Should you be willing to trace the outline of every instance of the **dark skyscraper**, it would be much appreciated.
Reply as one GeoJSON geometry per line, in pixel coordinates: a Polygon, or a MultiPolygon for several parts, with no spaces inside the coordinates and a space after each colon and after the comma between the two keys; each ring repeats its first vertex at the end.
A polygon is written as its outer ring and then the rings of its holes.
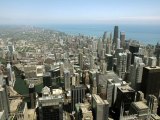
{"type": "Polygon", "coordinates": [[[72,86],[71,89],[71,110],[74,111],[75,109],[75,104],[78,103],[82,103],[85,96],[85,87],[81,85],[79,86],[72,86]]]}
{"type": "Polygon", "coordinates": [[[132,46],[129,46],[129,50],[132,54],[131,60],[131,64],[135,63],[134,62],[134,53],[138,53],[139,51],[139,46],[134,45],[130,45],[132,46]]]}
{"type": "Polygon", "coordinates": [[[115,26],[114,29],[114,33],[113,44],[116,44],[117,42],[118,35],[119,31],[118,26],[115,26]]]}
{"type": "Polygon", "coordinates": [[[150,67],[144,67],[143,69],[142,84],[142,91],[145,95],[146,98],[149,94],[152,94],[156,96],[158,98],[160,90],[160,66],[159,68],[158,66],[154,68],[150,67]]]}
{"type": "Polygon", "coordinates": [[[121,106],[125,107],[124,108],[124,112],[129,110],[130,105],[133,101],[134,103],[135,95],[135,90],[131,88],[131,87],[127,85],[122,85],[124,86],[119,86],[117,89],[117,98],[115,103],[114,108],[117,114],[115,115],[115,119],[119,119],[120,111],[121,106]]]}
{"type": "Polygon", "coordinates": [[[35,88],[34,84],[30,84],[29,87],[29,94],[30,100],[31,108],[35,108],[36,104],[36,97],[35,88]]]}
{"type": "Polygon", "coordinates": [[[43,87],[48,86],[46,87],[51,87],[52,85],[51,75],[50,72],[49,72],[45,73],[45,75],[43,77],[43,87]]]}
{"type": "Polygon", "coordinates": [[[107,41],[107,32],[104,32],[102,41],[104,45],[105,41],[107,41]]]}

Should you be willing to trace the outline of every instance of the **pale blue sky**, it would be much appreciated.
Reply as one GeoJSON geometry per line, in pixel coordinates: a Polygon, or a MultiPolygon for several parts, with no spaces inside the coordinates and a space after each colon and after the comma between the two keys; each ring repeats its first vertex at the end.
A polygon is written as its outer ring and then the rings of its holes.
{"type": "Polygon", "coordinates": [[[140,23],[149,24],[160,24],[160,0],[0,0],[0,24],[62,24],[69,23],[67,24],[75,23],[73,24],[86,23],[95,23],[102,24],[107,23],[105,24],[116,23],[123,23],[136,24],[140,23]]]}

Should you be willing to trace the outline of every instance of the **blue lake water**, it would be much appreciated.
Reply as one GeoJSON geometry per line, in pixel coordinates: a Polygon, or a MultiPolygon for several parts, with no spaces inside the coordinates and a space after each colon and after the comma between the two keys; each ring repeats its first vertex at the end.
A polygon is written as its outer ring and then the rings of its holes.
{"type": "MultiPolygon", "coordinates": [[[[104,31],[111,32],[113,33],[114,27],[114,25],[110,25],[104,24],[105,25],[99,24],[55,24],[56,25],[52,24],[48,25],[37,25],[38,27],[42,27],[54,30],[56,30],[67,33],[73,35],[83,34],[89,36],[102,37],[104,32],[104,31]]],[[[126,39],[138,40],[139,41],[142,43],[147,44],[157,44],[155,43],[160,42],[160,25],[118,25],[119,27],[119,31],[125,32],[126,34],[126,39]]]]}

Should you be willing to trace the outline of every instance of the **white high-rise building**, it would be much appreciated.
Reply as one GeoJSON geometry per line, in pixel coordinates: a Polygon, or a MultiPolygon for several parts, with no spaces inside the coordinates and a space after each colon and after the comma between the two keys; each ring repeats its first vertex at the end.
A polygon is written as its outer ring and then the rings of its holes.
{"type": "Polygon", "coordinates": [[[127,53],[119,53],[117,57],[117,70],[116,71],[119,77],[121,77],[123,80],[125,75],[126,70],[127,58],[127,53]]]}
{"type": "Polygon", "coordinates": [[[157,59],[156,57],[149,57],[148,66],[152,67],[156,67],[157,59]]]}
{"type": "Polygon", "coordinates": [[[93,96],[92,101],[92,106],[95,117],[95,120],[107,120],[109,116],[109,104],[107,100],[102,100],[99,95],[93,94],[92,98],[93,96]]]}
{"type": "Polygon", "coordinates": [[[130,73],[130,77],[132,89],[133,88],[137,90],[139,90],[140,85],[142,81],[143,67],[145,67],[145,65],[142,60],[143,59],[139,57],[135,57],[134,61],[134,65],[132,67],[131,65],[130,73]]]}
{"type": "Polygon", "coordinates": [[[70,71],[66,70],[64,70],[64,79],[65,89],[66,91],[70,90],[70,82],[71,84],[70,79],[70,71]]]}

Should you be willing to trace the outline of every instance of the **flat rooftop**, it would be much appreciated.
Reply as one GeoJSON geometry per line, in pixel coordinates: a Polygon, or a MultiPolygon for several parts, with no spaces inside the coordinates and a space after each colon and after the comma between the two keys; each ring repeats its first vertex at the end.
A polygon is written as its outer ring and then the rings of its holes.
{"type": "Polygon", "coordinates": [[[99,95],[93,94],[93,97],[97,103],[103,103],[103,101],[100,97],[99,95]]]}
{"type": "Polygon", "coordinates": [[[151,70],[153,70],[151,69],[158,70],[159,69],[160,71],[160,67],[159,66],[153,67],[148,67],[150,66],[144,68],[151,70]]]}
{"type": "Polygon", "coordinates": [[[121,90],[124,94],[124,92],[134,92],[135,90],[128,85],[123,85],[125,86],[120,86],[118,87],[120,91],[121,90]]]}
{"type": "Polygon", "coordinates": [[[10,103],[10,110],[11,112],[15,112],[16,111],[18,106],[22,101],[22,99],[14,99],[16,100],[11,100],[10,103]]]}
{"type": "Polygon", "coordinates": [[[160,116],[159,116],[156,114],[151,114],[151,118],[154,120],[160,120],[160,116]]]}
{"type": "Polygon", "coordinates": [[[134,102],[133,104],[136,108],[137,110],[141,110],[148,109],[148,107],[144,102],[140,101],[138,102],[134,102]]]}

